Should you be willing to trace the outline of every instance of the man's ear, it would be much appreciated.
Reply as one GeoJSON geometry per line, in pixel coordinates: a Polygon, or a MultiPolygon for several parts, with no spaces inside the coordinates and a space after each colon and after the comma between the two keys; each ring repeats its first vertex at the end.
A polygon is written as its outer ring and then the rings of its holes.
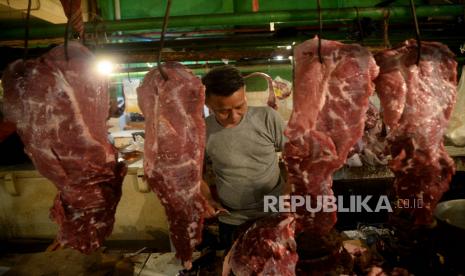
{"type": "Polygon", "coordinates": [[[206,97],[205,101],[205,105],[208,109],[208,114],[211,115],[209,114],[214,114],[213,109],[212,111],[211,105],[210,105],[208,100],[207,99],[206,97]]]}

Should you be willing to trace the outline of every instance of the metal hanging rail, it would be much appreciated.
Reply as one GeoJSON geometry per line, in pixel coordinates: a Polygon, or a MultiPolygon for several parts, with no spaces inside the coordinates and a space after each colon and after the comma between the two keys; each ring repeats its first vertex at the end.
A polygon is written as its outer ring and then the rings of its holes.
{"type": "MultiPolygon", "coordinates": [[[[259,12],[251,13],[217,14],[208,15],[176,16],[170,17],[170,28],[182,27],[219,26],[230,25],[239,26],[266,25],[271,22],[280,23],[304,23],[317,24],[319,15],[316,10],[295,10],[293,11],[259,12]]],[[[93,33],[95,28],[103,28],[108,33],[119,31],[142,31],[153,30],[156,28],[161,29],[163,22],[163,17],[156,18],[113,21],[105,21],[97,25],[91,22],[85,24],[86,32],[93,33]]],[[[360,8],[358,11],[360,17],[368,17],[374,20],[383,20],[385,15],[385,11],[389,10],[391,22],[401,21],[410,22],[411,18],[411,11],[409,5],[400,7],[360,8]]],[[[416,7],[416,11],[417,17],[452,16],[458,16],[463,15],[463,5],[424,5],[416,7]]],[[[342,9],[325,9],[320,12],[325,21],[338,20],[344,21],[357,19],[357,12],[352,8],[344,8],[342,9]]],[[[30,39],[58,37],[62,35],[64,24],[58,24],[53,26],[43,27],[33,27],[30,31],[30,39]]],[[[0,40],[6,40],[23,39],[24,29],[20,28],[9,28],[0,31],[0,40]]]]}

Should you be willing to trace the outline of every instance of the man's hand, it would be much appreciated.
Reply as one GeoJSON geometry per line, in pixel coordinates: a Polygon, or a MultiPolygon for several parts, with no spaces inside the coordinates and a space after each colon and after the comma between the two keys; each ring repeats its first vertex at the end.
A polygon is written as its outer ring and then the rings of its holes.
{"type": "Polygon", "coordinates": [[[205,209],[205,214],[204,214],[206,218],[212,218],[216,216],[221,213],[229,213],[229,211],[224,208],[221,204],[216,201],[212,200],[207,200],[207,205],[205,209]]]}
{"type": "Polygon", "coordinates": [[[201,192],[204,197],[205,198],[207,203],[205,209],[205,215],[204,213],[205,218],[212,218],[223,212],[225,213],[229,213],[229,211],[224,208],[221,204],[213,199],[211,195],[209,187],[206,182],[202,180],[201,183],[201,192]]]}

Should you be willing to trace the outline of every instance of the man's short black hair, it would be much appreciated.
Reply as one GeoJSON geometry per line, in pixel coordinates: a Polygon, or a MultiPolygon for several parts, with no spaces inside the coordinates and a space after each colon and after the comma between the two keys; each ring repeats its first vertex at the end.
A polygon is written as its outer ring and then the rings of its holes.
{"type": "Polygon", "coordinates": [[[236,67],[229,65],[225,65],[227,66],[215,67],[210,71],[202,78],[202,82],[206,88],[206,96],[212,95],[223,96],[229,96],[231,95],[245,85],[244,80],[240,71],[236,67]]]}

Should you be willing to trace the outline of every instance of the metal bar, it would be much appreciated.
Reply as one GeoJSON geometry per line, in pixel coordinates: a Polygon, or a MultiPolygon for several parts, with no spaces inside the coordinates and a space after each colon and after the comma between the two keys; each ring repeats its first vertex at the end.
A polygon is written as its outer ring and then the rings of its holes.
{"type": "MultiPolygon", "coordinates": [[[[309,35],[301,34],[290,37],[279,37],[273,36],[273,32],[268,34],[248,35],[237,35],[225,37],[209,37],[169,40],[166,41],[164,47],[178,50],[187,49],[206,49],[210,48],[219,49],[223,48],[270,47],[285,46],[304,41],[309,39],[309,35]]],[[[132,42],[120,43],[94,44],[92,40],[87,40],[87,46],[92,49],[112,52],[116,51],[129,53],[133,51],[158,49],[159,45],[159,41],[147,42],[132,42]]],[[[464,35],[458,32],[442,32],[439,38],[437,32],[422,25],[422,41],[434,40],[443,42],[453,49],[458,51],[460,46],[462,46],[464,41],[464,35]]],[[[398,29],[392,28],[390,23],[389,34],[390,43],[396,43],[411,38],[415,35],[413,29],[404,27],[398,29]]],[[[57,38],[38,40],[29,40],[29,49],[32,50],[31,57],[37,53],[36,47],[49,49],[49,46],[53,44],[62,44],[64,40],[63,37],[57,38]]],[[[341,30],[335,30],[327,29],[325,32],[325,38],[329,40],[337,40],[346,43],[353,43],[357,41],[341,36],[341,30]]],[[[378,32],[368,38],[364,39],[364,45],[385,45],[383,41],[384,32],[378,32]]],[[[24,43],[24,37],[20,40],[0,41],[0,46],[19,48],[23,47],[24,43]]],[[[446,26],[433,25],[439,28],[443,28],[446,26]]],[[[20,58],[23,56],[18,56],[15,58],[20,58]]],[[[5,57],[8,55],[3,53],[5,57]]],[[[305,30],[309,29],[306,26],[305,30]]]]}
{"type": "MultiPolygon", "coordinates": [[[[175,51],[181,51],[190,52],[216,50],[247,50],[251,49],[255,50],[284,49],[294,43],[300,43],[308,39],[308,36],[299,35],[290,39],[280,40],[275,40],[271,38],[267,41],[267,36],[255,38],[250,38],[247,40],[241,40],[241,37],[237,37],[235,41],[219,39],[215,46],[214,39],[205,39],[203,42],[200,38],[194,41],[185,41],[185,47],[181,46],[183,41],[174,41],[166,44],[166,48],[170,48],[175,51]]],[[[120,43],[100,45],[98,47],[92,46],[88,47],[97,53],[101,52],[110,55],[127,55],[136,54],[140,52],[149,52],[158,47],[159,43],[147,43],[141,42],[139,46],[137,43],[120,43]]],[[[446,36],[442,37],[438,40],[437,36],[433,34],[429,35],[422,34],[423,40],[434,40],[443,42],[451,47],[456,47],[452,50],[458,50],[464,37],[454,36],[446,36]]],[[[373,46],[382,47],[384,39],[380,38],[370,38],[364,40],[364,45],[370,48],[373,46]]],[[[353,39],[341,38],[337,33],[329,33],[324,36],[329,40],[337,40],[344,43],[354,43],[353,39]]],[[[392,40],[396,44],[412,37],[413,33],[407,33],[393,37],[392,40]]]]}
{"type": "MultiPolygon", "coordinates": [[[[298,10],[296,11],[262,12],[250,13],[218,14],[207,15],[177,16],[170,17],[170,28],[190,26],[189,27],[211,26],[228,25],[245,26],[258,25],[266,25],[271,22],[280,23],[303,22],[317,22],[319,14],[314,10],[298,10]]],[[[139,31],[160,29],[163,22],[163,18],[158,18],[112,21],[106,21],[101,23],[97,27],[103,27],[107,33],[118,31],[139,31]]],[[[452,16],[459,16],[463,14],[463,5],[423,5],[416,8],[417,17],[452,16]]],[[[325,20],[342,20],[347,19],[352,20],[357,17],[356,12],[353,8],[346,8],[342,9],[324,9],[320,12],[325,20]]],[[[38,27],[31,28],[30,38],[36,38],[60,37],[64,24],[63,24],[46,27],[38,27]]],[[[410,21],[411,17],[410,6],[403,6],[401,7],[389,7],[391,21],[410,21]]],[[[383,20],[385,8],[359,8],[359,17],[369,17],[374,20],[383,20]]],[[[17,39],[23,36],[24,32],[23,28],[11,28],[0,31],[0,40],[6,40],[17,39]]],[[[93,23],[86,23],[85,28],[88,32],[92,33],[96,27],[93,23]]]]}
{"type": "MultiPolygon", "coordinates": [[[[287,59],[288,56],[292,55],[292,51],[285,49],[241,49],[239,50],[214,50],[182,52],[163,52],[163,57],[164,61],[195,61],[216,60],[227,59],[231,60],[250,59],[271,59],[277,56],[282,56],[287,59]]],[[[145,52],[139,52],[128,54],[121,53],[112,55],[116,63],[130,63],[153,62],[153,51],[147,51],[145,52]]]]}
{"type": "MultiPolygon", "coordinates": [[[[268,72],[270,69],[270,62],[265,63],[253,65],[249,65],[245,66],[235,63],[234,66],[240,70],[244,74],[256,72],[268,72]]],[[[131,77],[143,78],[148,71],[152,69],[148,67],[133,68],[135,69],[130,72],[131,77]]],[[[202,75],[208,72],[204,64],[200,66],[198,65],[185,65],[186,67],[191,69],[195,75],[202,75]]],[[[285,64],[272,64],[273,70],[291,70],[292,66],[290,62],[285,64]]],[[[127,78],[128,72],[121,72],[117,73],[113,73],[112,76],[115,77],[127,78]]]]}

